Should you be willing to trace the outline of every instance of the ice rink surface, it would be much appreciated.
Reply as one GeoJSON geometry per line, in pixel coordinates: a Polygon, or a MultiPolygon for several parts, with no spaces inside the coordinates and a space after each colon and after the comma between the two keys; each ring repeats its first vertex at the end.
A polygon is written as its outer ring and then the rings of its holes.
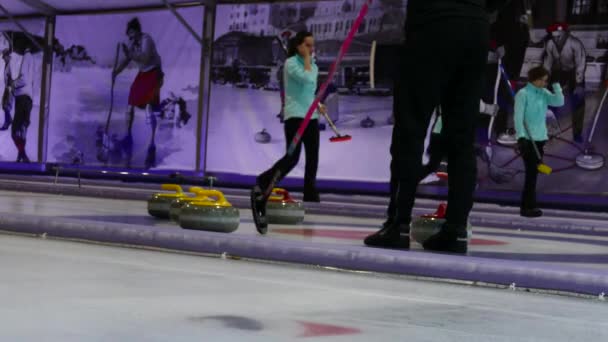
{"type": "Polygon", "coordinates": [[[288,341],[292,340],[341,341],[606,341],[608,337],[607,305],[600,301],[430,282],[370,274],[341,273],[310,268],[224,259],[6,235],[0,235],[0,266],[3,271],[0,295],[1,339],[5,341],[288,341]]]}

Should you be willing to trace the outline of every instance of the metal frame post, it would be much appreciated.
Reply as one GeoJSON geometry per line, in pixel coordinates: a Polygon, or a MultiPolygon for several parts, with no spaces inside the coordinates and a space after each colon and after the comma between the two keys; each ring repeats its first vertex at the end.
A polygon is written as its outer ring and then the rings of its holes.
{"type": "Polygon", "coordinates": [[[56,16],[47,17],[45,29],[45,45],[43,54],[40,99],[39,122],[38,155],[38,163],[46,163],[47,159],[48,126],[50,109],[51,89],[51,82],[53,70],[53,54],[56,20],[56,16]]]}
{"type": "Polygon", "coordinates": [[[197,133],[196,162],[196,171],[205,173],[206,169],[206,154],[208,137],[209,107],[211,88],[211,71],[213,51],[213,41],[215,33],[216,5],[216,0],[207,2],[204,10],[203,31],[203,40],[201,56],[201,63],[199,91],[197,133]]]}

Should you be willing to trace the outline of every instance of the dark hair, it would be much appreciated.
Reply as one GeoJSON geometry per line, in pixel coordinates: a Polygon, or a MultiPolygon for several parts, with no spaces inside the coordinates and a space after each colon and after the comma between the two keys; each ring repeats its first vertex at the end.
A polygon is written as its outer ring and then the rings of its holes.
{"type": "Polygon", "coordinates": [[[139,19],[136,17],[128,21],[126,33],[128,33],[129,30],[133,30],[139,33],[141,33],[141,25],[139,19]]]}
{"type": "Polygon", "coordinates": [[[528,71],[528,80],[529,82],[533,82],[543,78],[549,75],[549,71],[542,66],[538,66],[533,68],[528,71]]]}
{"type": "Polygon", "coordinates": [[[311,37],[314,35],[313,34],[307,31],[299,31],[293,38],[289,40],[287,57],[291,57],[296,55],[298,52],[298,46],[302,44],[307,37],[311,37]]]}

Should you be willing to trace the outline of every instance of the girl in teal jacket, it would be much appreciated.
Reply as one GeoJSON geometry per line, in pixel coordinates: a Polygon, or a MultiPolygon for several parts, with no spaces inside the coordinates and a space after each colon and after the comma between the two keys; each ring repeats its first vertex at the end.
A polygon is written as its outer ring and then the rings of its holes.
{"type": "Polygon", "coordinates": [[[553,84],[553,93],[546,89],[549,73],[546,69],[541,66],[530,70],[528,74],[528,84],[518,92],[515,98],[515,106],[514,121],[519,147],[525,166],[525,180],[520,209],[521,216],[528,217],[542,217],[542,211],[536,207],[536,185],[538,173],[537,167],[540,162],[532,144],[536,144],[542,158],[544,145],[548,139],[546,120],[546,114],[548,106],[559,107],[564,106],[564,96],[559,83],[553,84]]]}
{"type": "MultiPolygon", "coordinates": [[[[312,56],[314,41],[312,33],[301,31],[289,43],[288,58],[285,63],[283,75],[285,91],[285,102],[283,110],[284,118],[284,129],[287,147],[288,149],[310,107],[314,101],[317,88],[318,68],[312,56]]],[[[251,196],[254,217],[264,218],[267,196],[266,192],[271,183],[277,183],[282,179],[297,165],[301,151],[302,142],[305,148],[306,162],[304,180],[304,202],[320,202],[319,195],[316,186],[316,182],[319,154],[319,145],[320,139],[319,134],[318,113],[316,110],[292,156],[286,154],[269,169],[257,177],[256,185],[253,190],[251,196]],[[278,170],[279,179],[273,179],[278,170]]],[[[265,229],[265,223],[260,224],[256,221],[257,230],[265,229]]],[[[320,104],[318,110],[324,112],[326,108],[320,104]]]]}

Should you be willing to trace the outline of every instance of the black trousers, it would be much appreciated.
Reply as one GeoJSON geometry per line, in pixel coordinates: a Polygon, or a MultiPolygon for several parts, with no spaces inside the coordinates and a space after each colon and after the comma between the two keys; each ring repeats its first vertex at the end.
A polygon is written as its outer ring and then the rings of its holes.
{"type": "Polygon", "coordinates": [[[466,225],[469,213],[472,207],[476,176],[476,163],[474,154],[475,126],[484,80],[484,73],[489,45],[489,26],[487,22],[461,18],[452,18],[417,26],[410,26],[407,32],[401,68],[401,78],[396,101],[397,110],[396,115],[397,144],[392,150],[398,176],[396,221],[400,223],[409,224],[417,187],[422,171],[421,160],[426,132],[433,109],[441,104],[445,146],[449,164],[448,168],[449,180],[447,223],[455,226],[466,225]]]}
{"type": "MultiPolygon", "coordinates": [[[[281,181],[298,163],[303,143],[305,150],[305,156],[306,160],[304,182],[304,193],[316,193],[316,179],[318,167],[320,137],[318,120],[315,119],[310,121],[304,133],[293,154],[289,157],[287,153],[268,170],[258,176],[257,183],[263,191],[266,191],[273,181],[273,178],[278,171],[278,178],[274,181],[277,183],[281,181]]],[[[292,118],[284,121],[284,129],[286,141],[286,149],[288,149],[303,120],[298,118],[292,118]]]]}
{"type": "MultiPolygon", "coordinates": [[[[538,174],[538,170],[537,168],[540,161],[537,156],[533,146],[533,142],[527,139],[522,138],[518,140],[518,145],[524,162],[525,170],[525,180],[521,200],[521,210],[532,209],[537,208],[536,197],[536,187],[538,174]]],[[[540,153],[541,159],[544,154],[544,149],[545,141],[536,141],[535,143],[540,153]]]]}
{"type": "MultiPolygon", "coordinates": [[[[419,182],[432,173],[437,171],[439,168],[441,163],[446,155],[441,136],[442,134],[432,133],[430,139],[428,148],[429,160],[427,164],[422,167],[422,172],[419,178],[419,182]]],[[[390,196],[389,205],[387,211],[387,216],[389,223],[395,220],[397,204],[396,203],[397,191],[399,182],[397,168],[397,162],[394,158],[391,160],[390,183],[390,196]]],[[[396,139],[396,130],[393,130],[393,135],[391,145],[391,151],[398,146],[396,139]]]]}

